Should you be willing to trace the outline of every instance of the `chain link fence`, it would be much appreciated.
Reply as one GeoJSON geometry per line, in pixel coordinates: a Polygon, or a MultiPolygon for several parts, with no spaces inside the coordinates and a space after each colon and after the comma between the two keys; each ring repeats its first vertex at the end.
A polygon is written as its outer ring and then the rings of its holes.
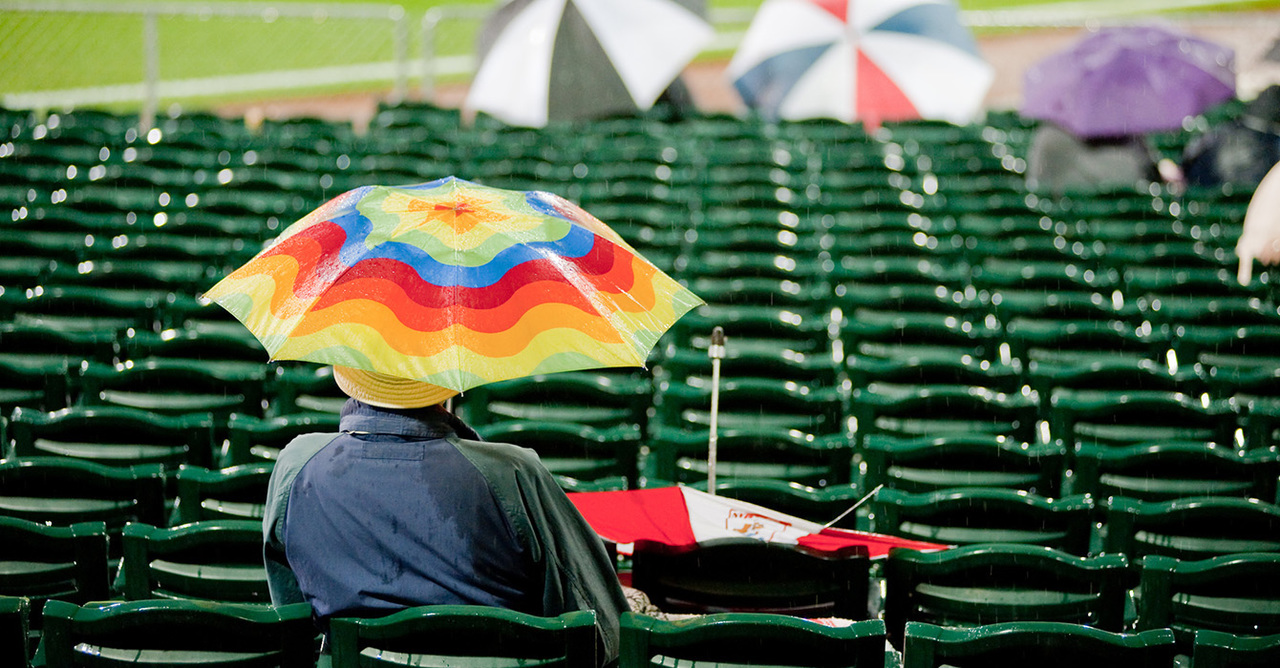
{"type": "MultiPolygon", "coordinates": [[[[438,6],[412,15],[396,4],[107,2],[78,0],[4,1],[0,5],[0,103],[7,108],[56,109],[87,105],[141,109],[144,125],[154,118],[158,104],[179,100],[192,107],[246,96],[279,93],[319,93],[355,90],[387,90],[393,103],[412,93],[429,100],[440,82],[465,80],[474,69],[474,39],[493,6],[484,4],[438,6]]],[[[712,49],[729,50],[751,19],[751,10],[722,10],[713,16],[722,37],[712,49]]]]}
{"type": "MultiPolygon", "coordinates": [[[[150,125],[160,105],[176,102],[195,109],[240,100],[286,95],[373,91],[394,103],[410,96],[433,101],[440,84],[467,81],[475,68],[474,41],[482,23],[495,6],[491,3],[441,5],[411,12],[396,4],[277,2],[133,2],[125,0],[0,0],[0,106],[17,109],[54,110],[87,105],[140,112],[143,125],[150,125]]],[[[979,29],[1086,25],[1164,9],[1192,10],[1221,0],[1092,0],[1005,10],[964,12],[967,24],[979,29]]],[[[709,13],[718,38],[703,54],[727,58],[745,33],[755,8],[718,9],[709,13]]]]}

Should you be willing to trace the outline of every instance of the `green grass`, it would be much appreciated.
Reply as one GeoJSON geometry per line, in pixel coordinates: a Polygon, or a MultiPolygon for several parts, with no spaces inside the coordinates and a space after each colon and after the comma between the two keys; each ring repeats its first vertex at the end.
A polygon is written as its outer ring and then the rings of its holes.
{"type": "MultiPolygon", "coordinates": [[[[175,16],[158,19],[162,80],[193,79],[276,70],[304,69],[356,63],[386,62],[393,60],[389,21],[280,19],[268,24],[260,19],[234,19],[175,16]]],[[[130,15],[80,15],[61,13],[37,14],[0,11],[0,94],[137,83],[143,79],[142,18],[130,15]]],[[[440,33],[437,52],[443,55],[470,55],[478,21],[450,23],[440,33]]],[[[403,0],[399,3],[410,18],[411,56],[418,57],[418,18],[428,9],[445,4],[467,4],[483,8],[493,6],[492,0],[452,0],[446,3],[429,0],[403,0]]],[[[960,0],[962,9],[984,9],[1049,4],[1050,0],[960,0]]],[[[357,84],[312,87],[309,92],[386,88],[387,82],[365,82],[357,84]]],[[[1278,7],[1279,1],[1222,2],[1218,8],[1238,10],[1278,7]]],[[[762,0],[710,0],[711,8],[752,8],[760,5],[762,0]]],[[[333,4],[383,4],[357,0],[328,0],[333,4]]],[[[311,0],[273,0],[276,4],[307,3],[311,0]]],[[[216,102],[226,96],[190,98],[216,102]]],[[[722,52],[708,55],[723,58],[730,54],[722,52]]],[[[194,4],[204,0],[178,0],[194,4]]]]}

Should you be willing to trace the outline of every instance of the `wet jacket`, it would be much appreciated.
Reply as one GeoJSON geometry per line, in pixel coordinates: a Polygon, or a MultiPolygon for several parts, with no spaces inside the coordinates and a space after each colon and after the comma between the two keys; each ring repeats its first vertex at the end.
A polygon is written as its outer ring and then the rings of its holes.
{"type": "Polygon", "coordinates": [[[410,410],[387,410],[350,400],[343,409],[339,434],[310,434],[297,438],[282,451],[271,478],[264,520],[264,553],[273,604],[308,602],[321,622],[333,616],[378,616],[413,605],[456,604],[498,606],[545,617],[587,608],[596,612],[602,663],[618,657],[618,621],[627,604],[603,544],[531,450],[506,444],[482,442],[470,428],[439,406],[410,410]]]}

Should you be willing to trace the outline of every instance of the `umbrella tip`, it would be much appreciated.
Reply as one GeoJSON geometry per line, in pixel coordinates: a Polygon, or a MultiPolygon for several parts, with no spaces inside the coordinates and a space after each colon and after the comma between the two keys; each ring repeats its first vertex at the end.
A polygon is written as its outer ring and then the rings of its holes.
{"type": "Polygon", "coordinates": [[[726,353],[724,332],[722,326],[715,326],[712,332],[710,344],[708,350],[708,356],[714,360],[723,359],[726,353]]]}

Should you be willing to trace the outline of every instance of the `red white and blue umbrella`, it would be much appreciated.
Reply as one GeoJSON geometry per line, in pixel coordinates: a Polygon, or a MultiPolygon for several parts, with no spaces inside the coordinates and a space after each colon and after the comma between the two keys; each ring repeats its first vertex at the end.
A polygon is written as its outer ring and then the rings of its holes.
{"type": "Polygon", "coordinates": [[[956,3],[946,0],[766,0],[753,20],[727,71],[744,102],[767,120],[831,118],[850,122],[860,120],[872,126],[887,121],[921,118],[966,123],[978,116],[995,71],[981,56],[971,32],[961,23],[956,3]]]}

